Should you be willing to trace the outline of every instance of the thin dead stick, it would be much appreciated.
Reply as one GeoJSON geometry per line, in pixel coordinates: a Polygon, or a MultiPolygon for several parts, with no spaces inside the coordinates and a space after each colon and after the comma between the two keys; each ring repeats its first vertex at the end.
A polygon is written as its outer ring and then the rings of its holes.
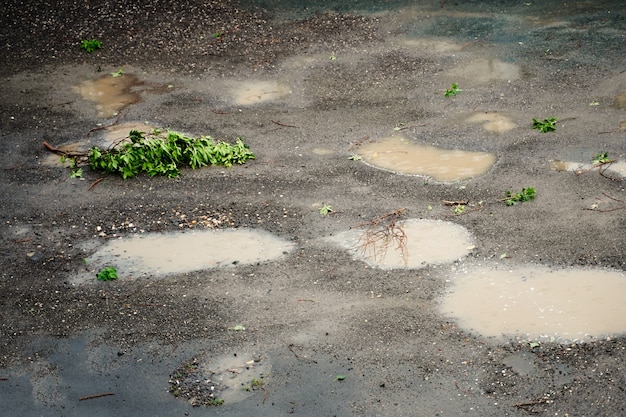
{"type": "Polygon", "coordinates": [[[225,115],[229,114],[229,112],[217,111],[219,110],[213,109],[209,109],[215,114],[221,115],[225,115]]]}
{"type": "Polygon", "coordinates": [[[272,123],[273,123],[277,125],[285,127],[298,128],[298,126],[292,125],[284,124],[280,122],[276,121],[270,119],[272,123]]]}
{"type": "Polygon", "coordinates": [[[469,200],[461,201],[456,201],[442,200],[442,203],[447,206],[467,205],[469,204],[469,200]]]}
{"type": "MultiPolygon", "coordinates": [[[[529,407],[535,405],[543,404],[547,403],[548,400],[546,399],[541,399],[539,400],[526,402],[522,403],[517,403],[512,405],[518,408],[524,409],[525,407],[529,407]]],[[[525,411],[530,411],[528,410],[527,410],[525,411]]]]}
{"type": "Polygon", "coordinates": [[[616,160],[610,160],[608,161],[602,162],[595,164],[594,164],[588,168],[575,171],[576,176],[577,175],[581,175],[591,171],[597,168],[599,168],[599,172],[602,174],[612,163],[616,162],[616,160]]]}
{"type": "Polygon", "coordinates": [[[0,381],[6,381],[10,378],[3,377],[1,379],[0,377],[0,381]]]}
{"type": "Polygon", "coordinates": [[[482,44],[483,42],[482,40],[478,39],[465,44],[461,47],[460,51],[462,51],[466,48],[470,46],[478,44],[482,44]]]}
{"type": "Polygon", "coordinates": [[[91,191],[94,187],[105,179],[105,177],[101,177],[96,180],[88,187],[87,191],[91,191]]]}
{"type": "Polygon", "coordinates": [[[614,198],[603,192],[602,194],[606,197],[612,200],[617,202],[624,203],[624,202],[625,201],[614,198]]]}
{"type": "Polygon", "coordinates": [[[261,388],[264,392],[264,394],[262,404],[265,404],[265,402],[267,398],[268,393],[266,388],[265,387],[261,387],[261,388]]]}
{"type": "Polygon", "coordinates": [[[108,129],[108,128],[119,124],[119,122],[123,114],[123,112],[119,112],[114,122],[108,125],[99,126],[91,129],[89,130],[88,135],[95,131],[103,130],[108,129]]]}
{"type": "Polygon", "coordinates": [[[281,340],[288,348],[294,355],[297,359],[308,362],[317,364],[317,361],[314,360],[300,355],[294,351],[293,346],[293,344],[289,344],[283,340],[281,340]]]}
{"type": "Polygon", "coordinates": [[[614,129],[610,131],[605,131],[599,132],[596,134],[606,134],[617,133],[621,131],[623,129],[618,127],[619,128],[614,129]]]}
{"type": "Polygon", "coordinates": [[[2,169],[4,170],[11,170],[16,169],[26,164],[26,162],[22,162],[22,163],[8,167],[2,169]]]}
{"type": "Polygon", "coordinates": [[[65,151],[54,146],[45,141],[44,140],[43,144],[46,149],[58,155],[64,156],[72,158],[77,157],[85,157],[87,156],[87,152],[75,152],[65,151]]]}
{"type": "Polygon", "coordinates": [[[300,302],[310,302],[315,303],[315,301],[311,299],[299,299],[297,300],[298,304],[300,302]]]}
{"type": "Polygon", "coordinates": [[[111,392],[106,392],[108,393],[104,393],[86,396],[79,398],[79,401],[81,401],[93,399],[102,397],[111,396],[115,395],[115,394],[111,392]]]}

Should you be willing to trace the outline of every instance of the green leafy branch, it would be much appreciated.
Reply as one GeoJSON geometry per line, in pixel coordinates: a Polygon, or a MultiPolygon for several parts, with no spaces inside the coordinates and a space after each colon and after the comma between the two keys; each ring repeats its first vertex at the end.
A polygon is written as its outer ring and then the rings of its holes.
{"type": "Polygon", "coordinates": [[[446,90],[445,95],[445,97],[455,96],[456,95],[463,91],[464,90],[459,89],[457,83],[452,83],[451,88],[446,90]]]}
{"type": "Polygon", "coordinates": [[[516,204],[520,202],[524,202],[529,201],[535,198],[535,190],[532,186],[527,188],[522,188],[521,192],[513,194],[509,191],[506,191],[506,196],[503,200],[507,205],[511,206],[516,204]]]}
{"type": "Polygon", "coordinates": [[[187,165],[194,169],[210,165],[221,165],[229,167],[235,164],[242,164],[251,159],[255,159],[254,155],[239,137],[234,145],[222,141],[216,142],[209,136],[204,136],[192,138],[176,132],[162,133],[156,130],[148,134],[134,130],[129,133],[129,141],[122,142],[112,149],[103,150],[97,147],[91,148],[88,153],[88,159],[90,168],[120,174],[125,180],[143,172],[150,176],[165,175],[170,178],[177,177],[180,173],[179,165],[187,165]]]}
{"type": "Polygon", "coordinates": [[[556,124],[557,120],[557,117],[547,118],[540,120],[534,118],[532,119],[533,123],[533,129],[537,129],[544,133],[557,130],[556,129],[556,124]]]}
{"type": "Polygon", "coordinates": [[[607,151],[603,153],[599,153],[595,155],[592,161],[593,165],[602,164],[606,164],[611,163],[616,161],[611,159],[610,159],[607,151]]]}
{"type": "Polygon", "coordinates": [[[93,52],[98,49],[102,49],[102,42],[97,39],[93,39],[89,40],[85,39],[86,40],[82,40],[80,47],[89,53],[93,52]]]}
{"type": "Polygon", "coordinates": [[[100,280],[105,281],[109,281],[118,279],[118,277],[117,272],[115,268],[110,266],[104,268],[97,273],[97,279],[100,280]]]}

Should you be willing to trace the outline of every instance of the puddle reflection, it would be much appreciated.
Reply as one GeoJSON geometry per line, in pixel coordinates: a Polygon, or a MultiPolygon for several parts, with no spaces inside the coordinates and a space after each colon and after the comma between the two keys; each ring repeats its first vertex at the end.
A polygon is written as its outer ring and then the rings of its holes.
{"type": "Polygon", "coordinates": [[[125,74],[118,77],[108,75],[95,80],[90,80],[82,82],[76,89],[85,99],[96,103],[99,117],[109,118],[113,116],[128,105],[139,102],[141,98],[137,92],[132,92],[133,88],[143,85],[143,81],[133,75],[125,74]]]}
{"type": "Polygon", "coordinates": [[[472,178],[486,173],[496,163],[496,155],[489,153],[444,149],[432,146],[412,144],[402,137],[391,137],[381,140],[380,142],[367,144],[361,147],[359,153],[365,162],[373,166],[394,172],[412,175],[430,176],[436,181],[451,182],[472,178]]]}
{"type": "Polygon", "coordinates": [[[589,338],[626,332],[626,323],[623,319],[626,314],[626,276],[622,272],[602,270],[575,269],[553,270],[546,267],[529,266],[508,269],[480,268],[456,274],[452,279],[454,284],[450,293],[445,296],[441,308],[444,314],[456,318],[460,326],[488,337],[520,336],[532,339],[551,338],[577,341],[589,338]]]}

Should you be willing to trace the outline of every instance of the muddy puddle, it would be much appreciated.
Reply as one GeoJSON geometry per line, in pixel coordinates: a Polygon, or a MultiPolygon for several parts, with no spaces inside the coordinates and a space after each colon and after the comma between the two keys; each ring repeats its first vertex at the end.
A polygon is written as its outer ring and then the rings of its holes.
{"type": "Polygon", "coordinates": [[[487,337],[517,337],[529,340],[583,341],[626,332],[626,276],[623,272],[587,269],[555,269],[537,266],[519,266],[514,268],[496,267],[482,267],[458,272],[450,278],[452,287],[441,303],[441,311],[447,316],[455,318],[461,327],[487,337]]]}
{"type": "Polygon", "coordinates": [[[468,62],[464,62],[457,67],[449,71],[448,76],[455,79],[462,80],[471,80],[471,84],[484,84],[496,80],[513,81],[521,78],[521,72],[519,66],[513,63],[505,62],[492,58],[478,59],[468,62]]]}
{"type": "Polygon", "coordinates": [[[335,236],[333,240],[352,252],[355,258],[362,260],[373,266],[383,269],[397,269],[402,268],[415,269],[454,261],[467,255],[474,246],[472,237],[468,230],[454,223],[441,221],[409,219],[398,223],[396,228],[392,229],[377,228],[373,229],[354,229],[335,236]]]}
{"type": "Polygon", "coordinates": [[[377,142],[364,145],[359,149],[359,153],[367,164],[379,168],[396,173],[432,177],[435,181],[446,182],[451,182],[463,180],[479,176],[488,172],[496,162],[496,155],[491,153],[445,149],[432,146],[414,144],[401,137],[389,137],[377,142]]]}
{"type": "Polygon", "coordinates": [[[76,89],[84,99],[95,103],[98,117],[109,118],[114,116],[121,110],[127,106],[141,101],[141,95],[133,89],[145,84],[139,78],[133,75],[125,74],[118,76],[107,75],[94,80],[88,80],[81,83],[76,89]]]}
{"type": "Polygon", "coordinates": [[[275,81],[248,81],[236,85],[232,90],[232,96],[235,104],[240,105],[251,105],[281,100],[292,94],[291,90],[286,86],[275,81]]]}
{"type": "Polygon", "coordinates": [[[172,274],[183,273],[212,268],[256,263],[277,259],[292,251],[296,247],[293,243],[263,231],[238,229],[199,231],[173,233],[132,235],[122,239],[113,240],[102,246],[92,255],[85,259],[89,272],[79,274],[72,279],[73,283],[96,282],[96,272],[107,266],[115,267],[120,279],[126,279],[142,277],[160,277],[172,274]]]}
{"type": "Polygon", "coordinates": [[[472,123],[481,124],[482,128],[490,132],[499,133],[504,133],[517,127],[508,116],[498,112],[478,112],[473,114],[466,119],[467,122],[472,123]]]}

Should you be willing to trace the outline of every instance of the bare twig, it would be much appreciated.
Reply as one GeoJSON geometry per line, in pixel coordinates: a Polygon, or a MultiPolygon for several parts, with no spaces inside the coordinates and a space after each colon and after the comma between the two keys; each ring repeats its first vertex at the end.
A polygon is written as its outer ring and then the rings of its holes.
{"type": "Polygon", "coordinates": [[[104,393],[86,396],[79,398],[79,401],[81,401],[93,399],[102,397],[111,396],[115,395],[115,394],[111,392],[106,392],[108,393],[104,393]]]}
{"type": "Polygon", "coordinates": [[[16,169],[26,164],[26,162],[23,162],[12,166],[3,168],[3,170],[11,170],[16,169]]]}
{"type": "Polygon", "coordinates": [[[612,163],[616,162],[616,160],[607,160],[609,161],[600,162],[592,165],[585,169],[580,169],[575,171],[576,176],[577,175],[581,175],[591,171],[597,168],[598,168],[600,173],[602,174],[605,170],[609,168],[612,163]]]}
{"type": "Polygon", "coordinates": [[[94,187],[105,179],[105,177],[101,177],[96,180],[88,187],[87,191],[91,191],[94,187]]]}
{"type": "Polygon", "coordinates": [[[483,44],[483,41],[481,39],[477,39],[477,40],[472,41],[465,44],[461,47],[460,51],[462,51],[468,47],[473,45],[482,44],[483,44]]]}
{"type": "Polygon", "coordinates": [[[447,206],[453,206],[462,205],[464,206],[469,204],[469,200],[459,201],[461,200],[454,201],[446,200],[442,200],[442,203],[447,206]]]}
{"type": "Polygon", "coordinates": [[[402,131],[410,128],[414,128],[427,126],[427,124],[422,124],[418,125],[414,125],[398,127],[393,130],[397,131],[402,131]]]}
{"type": "Polygon", "coordinates": [[[284,124],[280,122],[276,121],[270,119],[272,123],[273,123],[280,126],[285,127],[298,128],[298,126],[292,125],[284,124]]]}
{"type": "Polygon", "coordinates": [[[308,362],[317,364],[317,361],[314,360],[303,356],[295,352],[293,348],[295,346],[292,344],[290,344],[286,342],[283,340],[281,340],[294,355],[297,359],[308,362]]]}
{"type": "Polygon", "coordinates": [[[65,151],[50,144],[46,141],[44,141],[43,144],[46,149],[58,155],[65,156],[70,158],[85,157],[87,156],[87,152],[79,152],[65,151]]]}
{"type": "Polygon", "coordinates": [[[605,193],[602,193],[604,196],[614,201],[622,204],[622,205],[608,209],[587,208],[585,210],[595,211],[600,212],[610,212],[620,210],[626,208],[626,203],[622,200],[617,199],[612,197],[605,193]]]}
{"type": "Polygon", "coordinates": [[[372,254],[375,261],[379,256],[381,260],[385,257],[388,247],[394,242],[396,242],[396,249],[400,251],[405,265],[408,263],[408,254],[406,246],[407,237],[403,229],[396,223],[404,213],[405,209],[403,208],[392,212],[384,214],[373,219],[371,221],[359,224],[357,227],[366,229],[359,239],[357,247],[364,256],[368,256],[368,252],[372,254]]]}
{"type": "Polygon", "coordinates": [[[525,411],[533,414],[537,414],[543,411],[544,410],[538,411],[533,409],[532,407],[537,405],[544,404],[548,403],[548,399],[543,398],[545,399],[540,399],[538,400],[520,403],[513,404],[514,407],[521,409],[525,411]]]}

